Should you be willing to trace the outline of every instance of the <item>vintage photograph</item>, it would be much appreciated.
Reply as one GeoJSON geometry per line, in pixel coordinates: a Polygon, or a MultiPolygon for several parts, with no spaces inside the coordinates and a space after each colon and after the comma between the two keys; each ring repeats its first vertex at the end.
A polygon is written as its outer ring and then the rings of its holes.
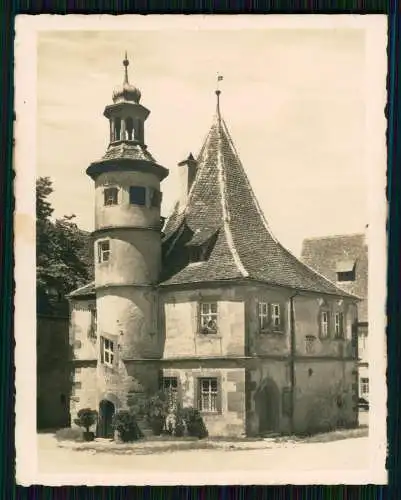
{"type": "Polygon", "coordinates": [[[17,470],[23,484],[232,484],[385,483],[386,389],[385,383],[386,183],[386,18],[382,16],[283,16],[100,16],[21,16],[16,31],[16,260],[17,470]]]}

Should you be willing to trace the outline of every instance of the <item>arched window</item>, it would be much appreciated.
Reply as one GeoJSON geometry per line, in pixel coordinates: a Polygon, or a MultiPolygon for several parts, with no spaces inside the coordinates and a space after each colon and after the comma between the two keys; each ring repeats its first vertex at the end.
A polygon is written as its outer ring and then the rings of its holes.
{"type": "Polygon", "coordinates": [[[135,130],[134,132],[133,120],[131,117],[127,117],[125,121],[126,129],[126,139],[130,140],[134,140],[135,130]]]}
{"type": "Polygon", "coordinates": [[[121,136],[120,138],[121,132],[121,118],[116,118],[115,121],[115,125],[114,132],[115,132],[114,136],[114,140],[116,141],[121,140],[121,136]]]}

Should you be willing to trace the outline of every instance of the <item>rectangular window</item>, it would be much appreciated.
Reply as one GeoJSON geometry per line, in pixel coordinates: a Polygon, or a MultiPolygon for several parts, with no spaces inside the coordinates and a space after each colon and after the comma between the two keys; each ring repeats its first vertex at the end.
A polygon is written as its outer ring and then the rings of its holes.
{"type": "Polygon", "coordinates": [[[329,315],[328,311],[322,311],[321,314],[321,337],[324,338],[328,337],[329,330],[328,326],[329,320],[329,315]]]}
{"type": "Polygon", "coordinates": [[[198,402],[199,410],[205,412],[218,412],[218,406],[217,402],[218,394],[218,383],[217,378],[200,378],[199,381],[199,400],[198,402]]]}
{"type": "Polygon", "coordinates": [[[107,206],[116,205],[118,202],[118,188],[114,187],[110,188],[106,188],[104,191],[104,205],[107,206]]]}
{"type": "Polygon", "coordinates": [[[96,338],[97,324],[97,312],[95,308],[91,309],[91,315],[90,332],[89,337],[92,338],[96,338]]]}
{"type": "Polygon", "coordinates": [[[369,395],[369,378],[360,378],[360,395],[361,397],[365,397],[369,395]]]}
{"type": "Polygon", "coordinates": [[[106,240],[98,242],[98,262],[100,263],[109,261],[110,255],[110,242],[109,240],[106,240]]]}
{"type": "Polygon", "coordinates": [[[264,330],[268,328],[269,322],[268,303],[263,302],[259,302],[258,307],[259,328],[260,330],[264,330]]]}
{"type": "Polygon", "coordinates": [[[278,304],[272,304],[271,307],[271,322],[273,329],[280,329],[281,325],[281,314],[280,305],[278,304]]]}
{"type": "Polygon", "coordinates": [[[211,303],[200,303],[200,321],[201,333],[206,334],[217,334],[217,302],[213,302],[211,303]]]}
{"type": "Polygon", "coordinates": [[[159,191],[155,189],[151,189],[150,192],[150,203],[151,207],[160,208],[161,204],[162,197],[162,193],[159,191]]]}
{"type": "Polygon", "coordinates": [[[101,359],[102,363],[109,366],[113,366],[114,360],[114,342],[102,336],[101,341],[101,359]]]}
{"type": "Polygon", "coordinates": [[[351,270],[353,271],[341,272],[337,272],[337,281],[340,282],[344,282],[355,281],[355,270],[351,270]]]}
{"type": "Polygon", "coordinates": [[[141,186],[131,186],[129,192],[130,204],[140,205],[141,206],[145,206],[146,204],[146,188],[141,186]]]}
{"type": "Polygon", "coordinates": [[[343,336],[344,331],[343,326],[343,313],[335,313],[335,325],[334,323],[335,336],[338,338],[342,338],[343,336]]]}
{"type": "Polygon", "coordinates": [[[162,390],[168,395],[169,405],[170,409],[176,409],[177,405],[178,397],[178,378],[176,377],[163,377],[162,384],[162,390]]]}

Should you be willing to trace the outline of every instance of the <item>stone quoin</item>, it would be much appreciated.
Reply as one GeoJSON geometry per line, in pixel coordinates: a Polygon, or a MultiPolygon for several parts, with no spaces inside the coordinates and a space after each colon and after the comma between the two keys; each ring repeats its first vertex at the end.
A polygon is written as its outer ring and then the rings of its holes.
{"type": "Polygon", "coordinates": [[[210,436],[235,436],[313,431],[356,426],[358,420],[357,397],[358,390],[356,330],[358,297],[344,290],[300,261],[282,246],[273,235],[255,197],[221,112],[221,90],[216,90],[217,106],[209,133],[197,156],[190,155],[177,165],[184,184],[180,197],[166,221],[161,217],[162,183],[169,171],[153,158],[145,143],[145,123],[150,111],[141,104],[141,91],[128,81],[128,60],[125,56],[123,85],[114,91],[111,105],[106,106],[104,114],[110,125],[109,146],[104,156],[86,168],[95,188],[95,281],[70,293],[70,342],[73,347],[74,389],[70,404],[72,422],[80,408],[89,407],[99,412],[98,436],[112,436],[111,419],[116,410],[129,408],[139,396],[163,389],[170,390],[181,405],[199,408],[210,436]]]}

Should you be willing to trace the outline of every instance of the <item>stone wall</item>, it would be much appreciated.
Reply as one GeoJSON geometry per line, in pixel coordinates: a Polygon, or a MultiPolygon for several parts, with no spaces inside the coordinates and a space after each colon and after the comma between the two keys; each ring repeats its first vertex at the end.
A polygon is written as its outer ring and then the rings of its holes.
{"type": "Polygon", "coordinates": [[[297,362],[295,368],[295,377],[296,381],[294,425],[297,432],[306,432],[323,431],[344,426],[352,427],[357,425],[358,412],[355,399],[357,388],[357,365],[354,361],[326,360],[312,360],[297,362]]]}

